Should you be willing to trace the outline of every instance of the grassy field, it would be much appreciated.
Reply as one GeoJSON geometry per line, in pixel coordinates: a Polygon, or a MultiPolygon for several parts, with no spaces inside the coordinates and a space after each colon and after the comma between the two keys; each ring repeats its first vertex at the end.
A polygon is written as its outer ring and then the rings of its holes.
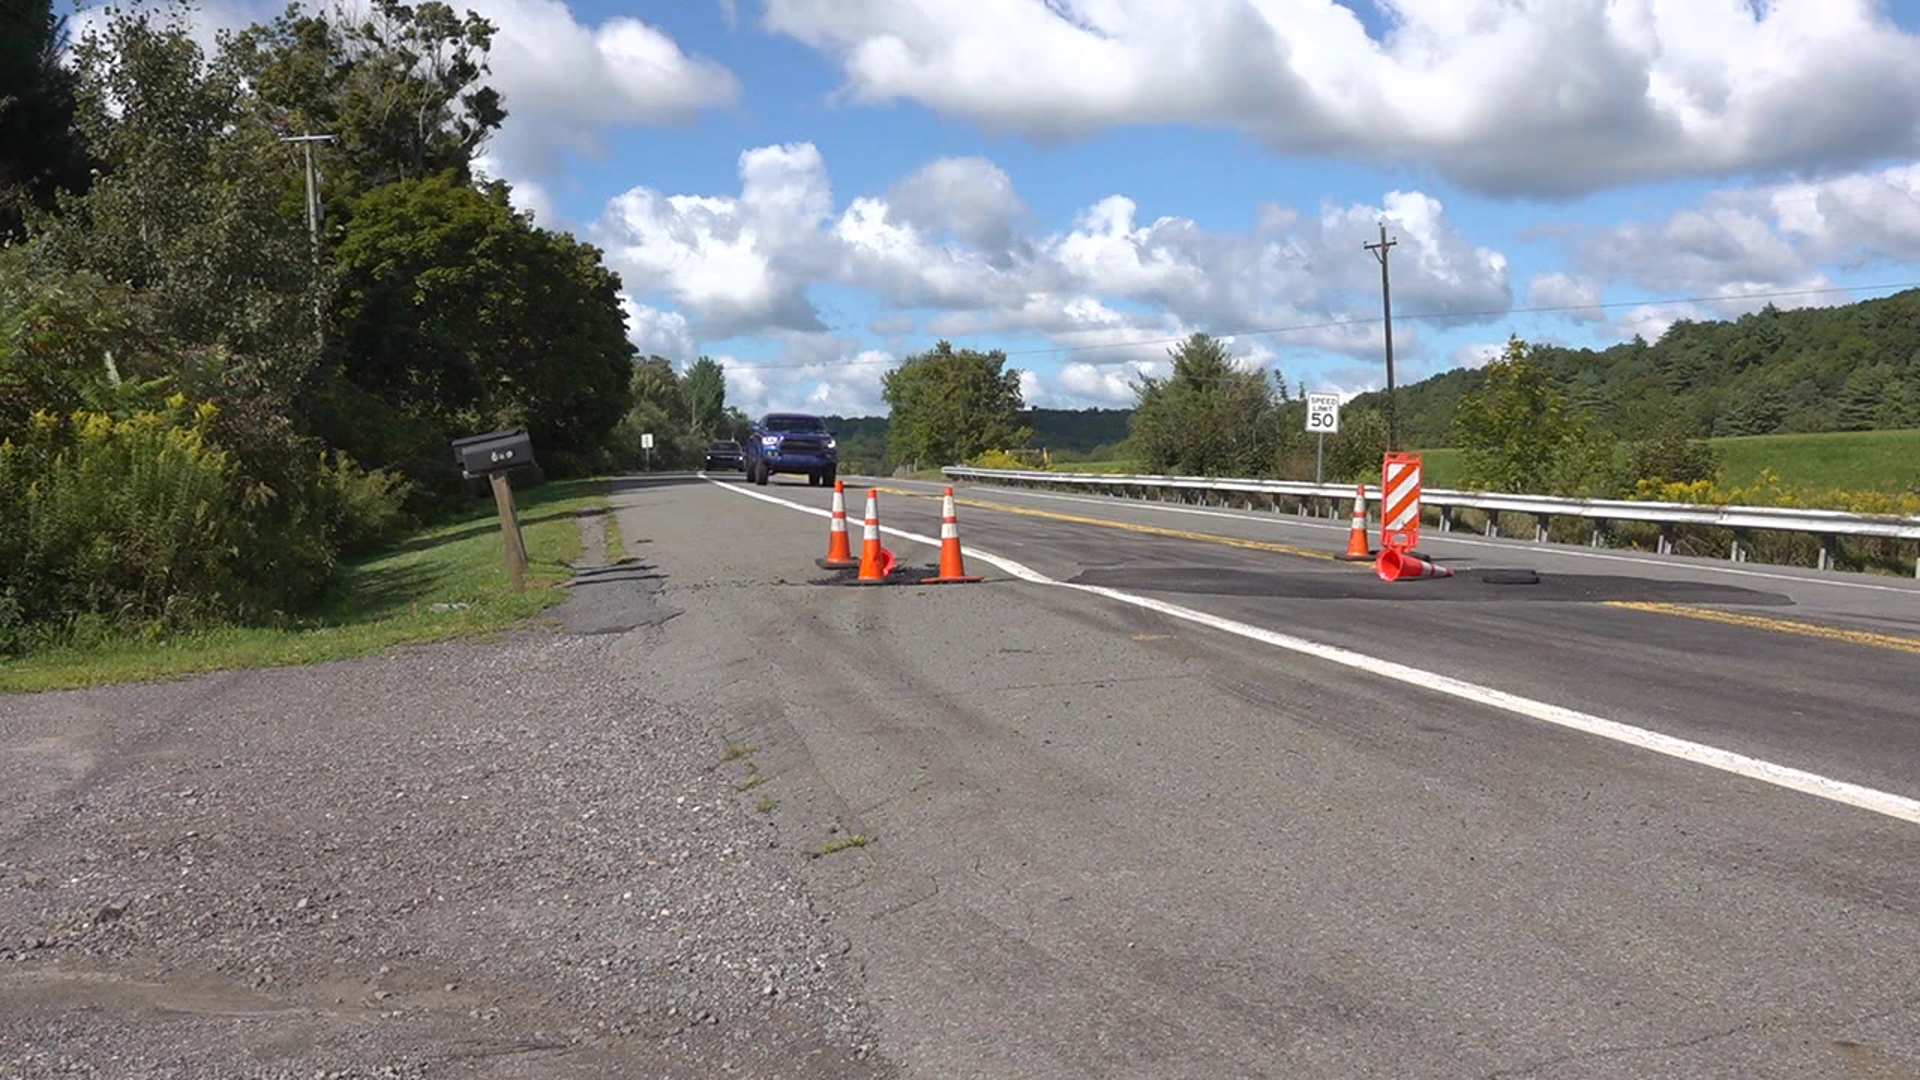
{"type": "MultiPolygon", "coordinates": [[[[1712,439],[1710,444],[1723,455],[1723,487],[1741,487],[1755,484],[1764,468],[1777,473],[1784,488],[1813,494],[1835,490],[1901,492],[1920,484],[1920,430],[1905,430],[1779,435],[1712,439]]],[[[1435,489],[1459,487],[1464,461],[1459,449],[1442,448],[1422,450],[1424,482],[1435,489]]],[[[1058,465],[1061,471],[1113,473],[1139,471],[1142,466],[1129,462],[1086,462],[1058,465]]]]}
{"type": "Polygon", "coordinates": [[[461,520],[416,533],[380,554],[343,566],[332,591],[317,611],[285,628],[232,628],[159,641],[116,640],[85,648],[54,650],[0,663],[0,693],[74,688],[108,683],[173,678],[208,671],[313,663],[369,654],[397,644],[426,642],[493,633],[526,619],[565,599],[565,590],[553,587],[573,576],[569,566],[582,552],[576,514],[606,506],[605,481],[554,482],[516,494],[531,569],[528,592],[516,595],[508,590],[500,530],[489,503],[461,520]]]}
{"type": "Polygon", "coordinates": [[[1920,483],[1920,429],[1786,435],[1716,439],[1711,444],[1723,454],[1723,481],[1730,487],[1755,483],[1763,467],[1773,469],[1786,487],[1801,490],[1865,490],[1900,492],[1920,483]]]}

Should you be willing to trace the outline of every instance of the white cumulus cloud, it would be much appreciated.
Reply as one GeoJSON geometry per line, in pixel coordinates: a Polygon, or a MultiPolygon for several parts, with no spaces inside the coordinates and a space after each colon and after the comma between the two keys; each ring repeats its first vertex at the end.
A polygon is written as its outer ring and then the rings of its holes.
{"type": "Polygon", "coordinates": [[[562,0],[461,0],[456,9],[472,9],[499,27],[490,51],[491,83],[503,93],[509,117],[489,147],[511,175],[543,176],[555,171],[562,151],[599,155],[606,133],[624,128],[685,123],[703,110],[733,104],[742,93],[738,78],[716,62],[686,53],[667,32],[631,16],[615,16],[596,24],[583,23],[562,0]]]}
{"type": "Polygon", "coordinates": [[[1431,166],[1466,187],[1501,194],[1565,195],[1674,176],[1859,167],[1886,156],[1920,154],[1920,131],[1911,118],[1920,99],[1920,38],[1898,27],[1875,0],[1377,0],[1386,28],[1375,38],[1349,5],[1326,0],[768,0],[763,25],[830,55],[845,74],[842,96],[864,103],[914,101],[951,116],[1042,139],[1070,138],[1117,126],[1192,123],[1247,132],[1279,152],[1431,166]]]}
{"type": "MultiPolygon", "coordinates": [[[[1269,205],[1248,232],[1213,231],[1179,214],[1147,218],[1133,198],[1117,194],[1093,200],[1066,229],[1044,234],[1022,232],[1024,204],[1003,171],[982,159],[943,159],[918,170],[882,195],[856,195],[837,212],[825,159],[811,143],[750,149],[740,156],[740,194],[669,194],[642,186],[614,198],[592,231],[632,291],[670,296],[704,337],[826,329],[807,289],[818,282],[863,289],[895,309],[933,309],[928,331],[950,337],[1030,331],[1078,345],[1090,332],[1166,335],[1168,325],[1226,333],[1290,328],[1284,338],[1268,344],[1372,355],[1380,350],[1377,264],[1359,246],[1384,221],[1394,235],[1395,303],[1440,325],[1483,323],[1513,303],[1506,257],[1463,236],[1438,199],[1417,191],[1389,191],[1378,204],[1330,204],[1313,213],[1269,205]]],[[[1409,324],[1401,344],[1414,349],[1420,330],[1409,324]]],[[[900,320],[883,317],[888,334],[905,332],[900,320]]]]}
{"type": "Polygon", "coordinates": [[[1558,312],[1562,317],[1571,321],[1588,322],[1604,322],[1604,310],[1599,306],[1602,302],[1602,287],[1600,282],[1591,278],[1555,271],[1536,274],[1529,283],[1527,297],[1528,306],[1537,307],[1571,309],[1558,312]]]}

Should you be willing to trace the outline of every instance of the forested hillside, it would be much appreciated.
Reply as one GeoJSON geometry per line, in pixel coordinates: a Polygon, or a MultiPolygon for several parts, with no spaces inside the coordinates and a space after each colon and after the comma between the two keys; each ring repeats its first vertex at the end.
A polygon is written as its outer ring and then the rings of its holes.
{"type": "MultiPolygon", "coordinates": [[[[1036,408],[1019,413],[1019,422],[1034,431],[1030,443],[1034,448],[1044,447],[1057,460],[1105,458],[1119,454],[1119,445],[1128,437],[1129,409],[1097,409],[1071,410],[1036,408]]],[[[875,463],[894,464],[887,460],[888,418],[878,417],[826,417],[829,428],[838,434],[843,458],[875,463]]]]}
{"type": "MultiPolygon", "coordinates": [[[[1842,307],[1781,311],[1771,307],[1730,322],[1678,322],[1653,344],[1637,339],[1601,351],[1536,345],[1533,356],[1576,410],[1587,413],[1600,429],[1624,440],[1675,430],[1697,437],[1909,428],[1920,427],[1920,289],[1842,307]]],[[[1460,399],[1483,383],[1482,371],[1460,369],[1402,388],[1398,403],[1403,445],[1444,446],[1454,443],[1453,421],[1460,399]]],[[[1380,394],[1361,395],[1360,404],[1381,405],[1380,394]]]]}

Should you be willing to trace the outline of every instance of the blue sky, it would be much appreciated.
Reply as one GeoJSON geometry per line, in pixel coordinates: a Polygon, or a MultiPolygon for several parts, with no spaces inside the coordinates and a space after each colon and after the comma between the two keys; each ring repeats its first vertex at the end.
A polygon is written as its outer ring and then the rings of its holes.
{"type": "MultiPolygon", "coordinates": [[[[1362,247],[1384,216],[1394,237],[1395,347],[1405,381],[1479,359],[1509,335],[1594,346],[1661,331],[1675,319],[1728,316],[1774,304],[1835,304],[1879,293],[1858,287],[1920,280],[1920,0],[972,0],[469,0],[500,26],[492,76],[512,114],[484,161],[542,221],[597,241],[626,281],[636,342],[683,363],[702,352],[724,358],[741,405],[861,413],[879,410],[879,376],[893,360],[937,341],[1010,351],[1038,405],[1127,404],[1129,377],[1164,365],[1167,341],[1198,329],[1232,336],[1249,363],[1280,367],[1291,382],[1351,392],[1381,383],[1378,266],[1362,247]]],[[[246,0],[208,7],[209,22],[246,21],[262,9],[246,0]]]]}

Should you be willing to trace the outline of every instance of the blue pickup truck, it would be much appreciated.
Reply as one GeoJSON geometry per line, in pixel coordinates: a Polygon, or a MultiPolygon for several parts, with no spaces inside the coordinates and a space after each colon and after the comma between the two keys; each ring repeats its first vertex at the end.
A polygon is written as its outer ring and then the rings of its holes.
{"type": "Polygon", "coordinates": [[[831,485],[837,477],[837,441],[819,417],[787,413],[770,413],[751,426],[746,445],[746,473],[750,482],[765,486],[773,474],[805,474],[812,486],[831,485]]]}

